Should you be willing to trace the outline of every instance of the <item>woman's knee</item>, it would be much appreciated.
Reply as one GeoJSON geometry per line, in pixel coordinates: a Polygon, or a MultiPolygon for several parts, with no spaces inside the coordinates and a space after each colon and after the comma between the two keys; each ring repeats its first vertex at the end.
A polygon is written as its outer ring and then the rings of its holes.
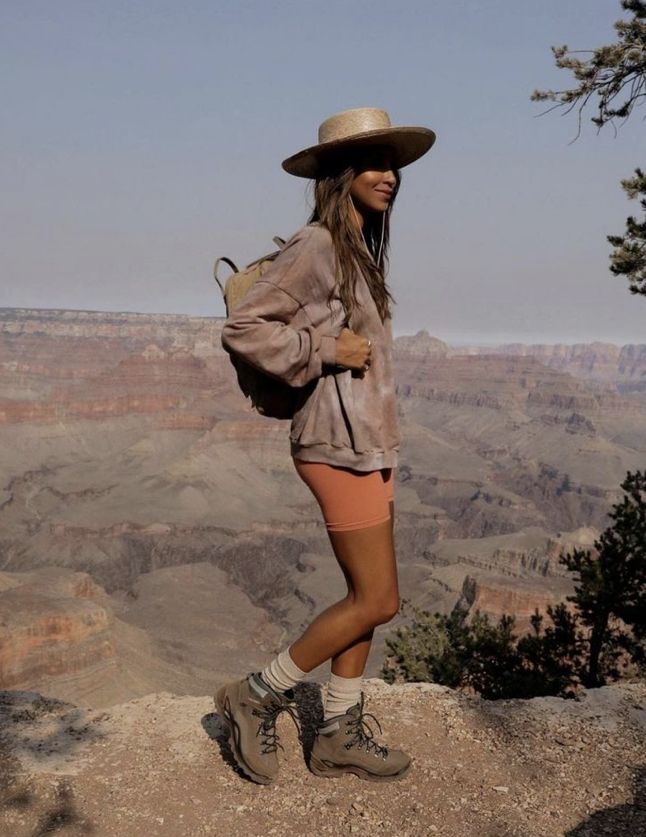
{"type": "Polygon", "coordinates": [[[357,620],[359,624],[367,630],[381,624],[389,622],[399,611],[400,602],[399,597],[392,594],[386,594],[383,596],[372,596],[368,599],[355,597],[352,593],[348,593],[348,597],[352,602],[357,614],[357,620]]]}
{"type": "Polygon", "coordinates": [[[400,604],[399,595],[398,597],[385,600],[382,605],[379,611],[380,615],[380,624],[386,623],[390,621],[396,616],[399,611],[400,604]]]}

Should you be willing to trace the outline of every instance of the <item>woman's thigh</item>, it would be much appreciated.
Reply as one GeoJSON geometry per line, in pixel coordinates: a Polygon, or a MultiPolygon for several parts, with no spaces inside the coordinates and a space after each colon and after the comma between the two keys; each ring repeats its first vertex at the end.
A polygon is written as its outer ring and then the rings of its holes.
{"type": "Polygon", "coordinates": [[[370,471],[360,471],[341,466],[330,465],[326,463],[299,460],[293,457],[293,462],[298,474],[311,490],[320,506],[328,532],[340,532],[365,528],[390,520],[391,514],[390,502],[394,501],[394,476],[392,468],[370,471]]]}
{"type": "Polygon", "coordinates": [[[384,607],[397,603],[399,597],[391,511],[394,478],[392,469],[363,472],[338,466],[293,459],[296,470],[315,496],[321,508],[333,549],[348,583],[348,588],[356,597],[384,607]]]}

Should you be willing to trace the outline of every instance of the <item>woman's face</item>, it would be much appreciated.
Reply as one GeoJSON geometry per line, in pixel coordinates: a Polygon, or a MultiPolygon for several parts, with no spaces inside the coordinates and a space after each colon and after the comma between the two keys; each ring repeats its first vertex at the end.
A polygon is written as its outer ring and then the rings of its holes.
{"type": "Polygon", "coordinates": [[[355,175],[350,190],[350,194],[360,209],[382,212],[388,208],[397,179],[391,166],[391,156],[389,150],[376,147],[362,150],[360,158],[354,163],[355,175]]]}

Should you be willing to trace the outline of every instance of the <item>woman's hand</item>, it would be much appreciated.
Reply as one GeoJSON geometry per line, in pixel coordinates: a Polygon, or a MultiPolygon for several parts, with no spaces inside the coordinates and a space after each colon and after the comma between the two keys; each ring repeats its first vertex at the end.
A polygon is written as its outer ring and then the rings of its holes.
{"type": "Polygon", "coordinates": [[[336,339],[336,363],[349,368],[364,371],[369,367],[371,360],[371,345],[370,340],[354,332],[350,329],[344,327],[336,339]]]}

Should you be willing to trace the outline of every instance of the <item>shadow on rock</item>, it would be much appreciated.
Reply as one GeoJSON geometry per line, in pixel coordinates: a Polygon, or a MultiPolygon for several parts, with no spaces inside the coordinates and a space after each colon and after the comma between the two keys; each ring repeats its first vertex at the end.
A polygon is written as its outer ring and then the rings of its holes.
{"type": "Polygon", "coordinates": [[[646,834],[646,766],[641,766],[636,772],[634,780],[633,802],[608,808],[594,813],[588,818],[573,829],[566,832],[564,837],[600,837],[610,835],[617,837],[635,836],[646,834]]]}
{"type": "Polygon", "coordinates": [[[31,811],[38,820],[32,837],[53,833],[57,830],[74,826],[78,833],[89,834],[95,831],[91,821],[76,809],[73,789],[68,780],[59,781],[55,787],[53,801],[40,792],[36,786],[35,774],[47,771],[47,762],[70,762],[84,745],[103,735],[93,724],[99,719],[89,720],[87,710],[59,700],[45,697],[36,692],[22,691],[0,691],[0,815],[27,814],[31,811]]]}
{"type": "Polygon", "coordinates": [[[56,789],[56,795],[55,804],[39,818],[38,824],[33,832],[31,837],[45,837],[54,833],[59,830],[75,827],[78,834],[91,834],[95,833],[94,825],[85,817],[76,810],[73,790],[67,780],[59,783],[56,789]]]}

